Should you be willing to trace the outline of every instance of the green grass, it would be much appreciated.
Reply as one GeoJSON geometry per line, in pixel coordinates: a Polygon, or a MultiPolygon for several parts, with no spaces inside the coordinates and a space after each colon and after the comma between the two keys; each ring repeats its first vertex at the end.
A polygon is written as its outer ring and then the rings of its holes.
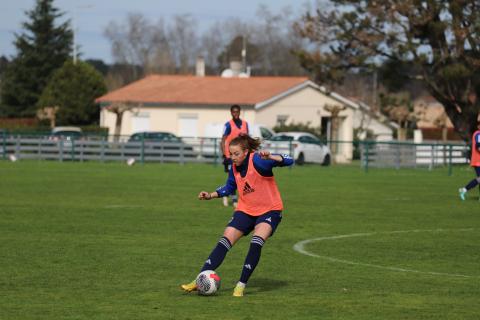
{"type": "Polygon", "coordinates": [[[457,189],[473,178],[473,171],[466,167],[456,167],[450,178],[445,170],[371,170],[367,174],[355,166],[334,166],[327,168],[311,166],[275,170],[286,208],[282,224],[263,249],[261,262],[251,279],[244,298],[232,298],[231,293],[239,276],[249,241],[245,238],[233,248],[218,271],[223,281],[218,296],[206,297],[181,293],[179,285],[193,278],[219,238],[231,215],[231,208],[224,208],[219,200],[207,202],[195,200],[199,190],[213,190],[225,181],[220,166],[196,165],[149,165],[129,167],[123,164],[35,162],[0,162],[0,319],[352,319],[480,319],[480,205],[476,189],[464,203],[458,199],[457,189]],[[332,258],[326,259],[305,255],[293,250],[293,245],[302,240],[369,232],[369,235],[310,242],[305,249],[312,254],[332,258]],[[410,269],[418,272],[393,271],[387,267],[410,269]],[[347,260],[343,263],[331,259],[347,260]]]}

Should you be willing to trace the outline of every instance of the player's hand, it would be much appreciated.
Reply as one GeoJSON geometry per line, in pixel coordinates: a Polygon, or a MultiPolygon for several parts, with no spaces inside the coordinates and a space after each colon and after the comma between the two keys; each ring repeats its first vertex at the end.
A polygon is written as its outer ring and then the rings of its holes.
{"type": "Polygon", "coordinates": [[[211,200],[212,198],[210,193],[209,192],[201,191],[198,196],[199,200],[211,200]]]}
{"type": "Polygon", "coordinates": [[[259,152],[259,153],[262,159],[266,159],[266,160],[270,159],[270,155],[271,155],[270,151],[266,150],[262,150],[260,151],[259,152]]]}

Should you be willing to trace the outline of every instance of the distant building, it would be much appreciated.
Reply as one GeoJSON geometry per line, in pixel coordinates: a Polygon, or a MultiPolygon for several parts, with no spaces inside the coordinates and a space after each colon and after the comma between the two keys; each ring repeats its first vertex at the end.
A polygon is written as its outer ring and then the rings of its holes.
{"type": "MultiPolygon", "coordinates": [[[[330,113],[325,110],[325,105],[335,105],[347,107],[339,113],[340,123],[337,137],[328,137],[334,140],[352,141],[356,119],[365,112],[365,107],[335,93],[329,93],[305,77],[236,77],[165,75],[152,75],[104,95],[96,100],[101,103],[100,125],[109,128],[109,135],[114,133],[116,116],[105,108],[114,103],[128,103],[136,107],[125,114],[122,121],[121,134],[128,135],[142,131],[168,131],[180,136],[189,137],[203,137],[206,133],[204,128],[213,123],[224,123],[230,119],[230,105],[239,104],[242,108],[242,118],[253,124],[261,124],[271,128],[280,123],[309,123],[313,127],[321,127],[328,134],[331,119],[330,113]]],[[[349,162],[352,158],[352,144],[346,143],[340,145],[334,159],[339,162],[349,162]]],[[[392,130],[375,119],[371,121],[383,131],[379,136],[391,138],[392,130]]]]}
{"type": "Polygon", "coordinates": [[[417,126],[422,132],[423,139],[428,140],[442,140],[444,135],[447,140],[462,140],[458,134],[454,130],[454,126],[446,114],[443,105],[431,96],[428,95],[417,98],[414,102],[415,113],[422,115],[417,123],[417,126]]]}

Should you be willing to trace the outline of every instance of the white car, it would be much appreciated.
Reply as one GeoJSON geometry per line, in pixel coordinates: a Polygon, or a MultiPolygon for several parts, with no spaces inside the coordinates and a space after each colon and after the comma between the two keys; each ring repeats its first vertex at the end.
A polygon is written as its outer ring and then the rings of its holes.
{"type": "Polygon", "coordinates": [[[274,153],[282,153],[289,154],[294,157],[296,164],[301,165],[305,163],[319,163],[322,165],[326,166],[330,165],[331,159],[331,150],[315,136],[306,132],[283,132],[275,134],[270,140],[264,142],[264,147],[268,150],[274,153]]]}

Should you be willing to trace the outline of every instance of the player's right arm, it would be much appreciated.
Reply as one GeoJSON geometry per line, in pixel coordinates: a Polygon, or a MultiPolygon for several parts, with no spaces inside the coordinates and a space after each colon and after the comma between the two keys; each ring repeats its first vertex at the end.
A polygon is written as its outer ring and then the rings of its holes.
{"type": "Polygon", "coordinates": [[[237,188],[236,182],[234,177],[233,174],[233,169],[230,169],[228,178],[225,185],[223,186],[218,187],[215,192],[210,193],[205,191],[201,191],[198,196],[199,200],[210,200],[216,198],[224,197],[234,193],[237,188]]]}
{"type": "Polygon", "coordinates": [[[201,191],[198,196],[199,200],[210,200],[214,198],[218,198],[218,194],[219,193],[215,192],[210,193],[205,191],[201,191]]]}

